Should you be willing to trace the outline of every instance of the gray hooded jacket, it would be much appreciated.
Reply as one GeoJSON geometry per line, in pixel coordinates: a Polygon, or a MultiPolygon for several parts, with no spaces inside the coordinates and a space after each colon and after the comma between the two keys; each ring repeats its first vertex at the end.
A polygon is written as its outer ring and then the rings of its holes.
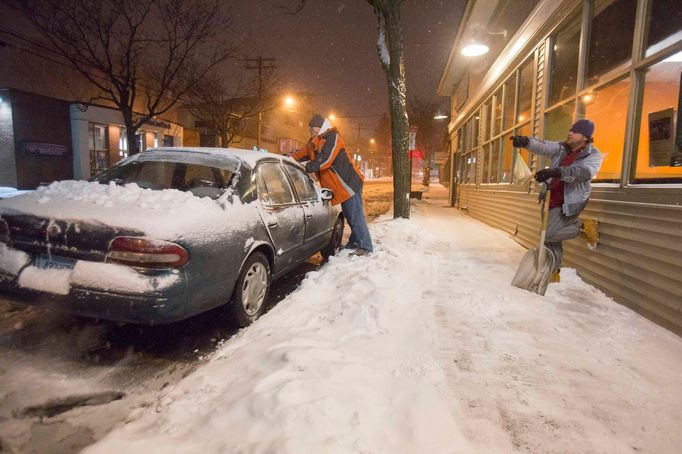
{"type": "Polygon", "coordinates": [[[565,215],[569,216],[580,213],[585,207],[591,194],[591,185],[590,180],[596,175],[600,168],[604,157],[601,152],[590,144],[579,153],[575,161],[569,166],[561,167],[561,162],[569,151],[565,142],[545,141],[533,138],[529,138],[528,150],[534,154],[551,157],[551,168],[561,168],[561,179],[564,183],[564,203],[561,209],[565,215]]]}

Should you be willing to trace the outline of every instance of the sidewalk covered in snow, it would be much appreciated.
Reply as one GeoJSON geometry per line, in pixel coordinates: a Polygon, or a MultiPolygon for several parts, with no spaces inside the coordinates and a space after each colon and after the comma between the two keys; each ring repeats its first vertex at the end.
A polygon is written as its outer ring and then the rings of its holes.
{"type": "Polygon", "coordinates": [[[509,286],[517,264],[525,250],[508,236],[446,206],[446,189],[433,184],[422,201],[415,201],[410,221],[383,216],[370,225],[377,251],[368,258],[340,254],[319,270],[309,273],[302,286],[253,325],[220,345],[203,365],[147,407],[133,409],[124,424],[85,452],[205,453],[232,452],[332,453],[571,452],[678,452],[682,442],[682,339],[613,301],[565,268],[560,284],[551,284],[545,297],[509,286]]]}

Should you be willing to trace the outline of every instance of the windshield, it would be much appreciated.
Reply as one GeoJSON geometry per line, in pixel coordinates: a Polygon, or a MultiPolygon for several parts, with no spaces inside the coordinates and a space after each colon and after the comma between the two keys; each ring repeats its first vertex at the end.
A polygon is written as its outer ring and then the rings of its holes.
{"type": "Polygon", "coordinates": [[[234,173],[227,169],[196,164],[163,161],[129,160],[116,165],[95,176],[92,180],[105,184],[113,182],[119,185],[124,185],[134,183],[142,188],[155,190],[174,189],[186,192],[192,192],[195,196],[217,199],[228,187],[234,173]]]}

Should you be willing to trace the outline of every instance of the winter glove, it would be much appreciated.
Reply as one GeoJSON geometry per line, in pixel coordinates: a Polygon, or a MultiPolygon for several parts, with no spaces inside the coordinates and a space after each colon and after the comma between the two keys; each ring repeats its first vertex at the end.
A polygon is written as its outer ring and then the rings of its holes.
{"type": "Polygon", "coordinates": [[[311,167],[312,162],[311,161],[307,161],[305,165],[305,169],[307,173],[313,173],[314,171],[311,167]]]}
{"type": "Polygon", "coordinates": [[[541,182],[545,182],[551,178],[557,178],[561,176],[560,168],[548,168],[546,169],[542,169],[536,172],[535,177],[536,181],[541,182]]]}
{"type": "Polygon", "coordinates": [[[512,136],[510,139],[512,142],[513,147],[521,147],[526,148],[529,144],[529,138],[526,136],[512,136]]]}

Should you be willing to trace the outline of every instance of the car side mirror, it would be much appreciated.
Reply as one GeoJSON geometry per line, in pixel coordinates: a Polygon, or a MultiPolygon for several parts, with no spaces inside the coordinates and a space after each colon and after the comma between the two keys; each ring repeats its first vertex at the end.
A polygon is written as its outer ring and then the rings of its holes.
{"type": "Polygon", "coordinates": [[[321,197],[323,201],[328,201],[332,199],[333,197],[333,192],[331,189],[323,188],[321,190],[321,197]]]}

